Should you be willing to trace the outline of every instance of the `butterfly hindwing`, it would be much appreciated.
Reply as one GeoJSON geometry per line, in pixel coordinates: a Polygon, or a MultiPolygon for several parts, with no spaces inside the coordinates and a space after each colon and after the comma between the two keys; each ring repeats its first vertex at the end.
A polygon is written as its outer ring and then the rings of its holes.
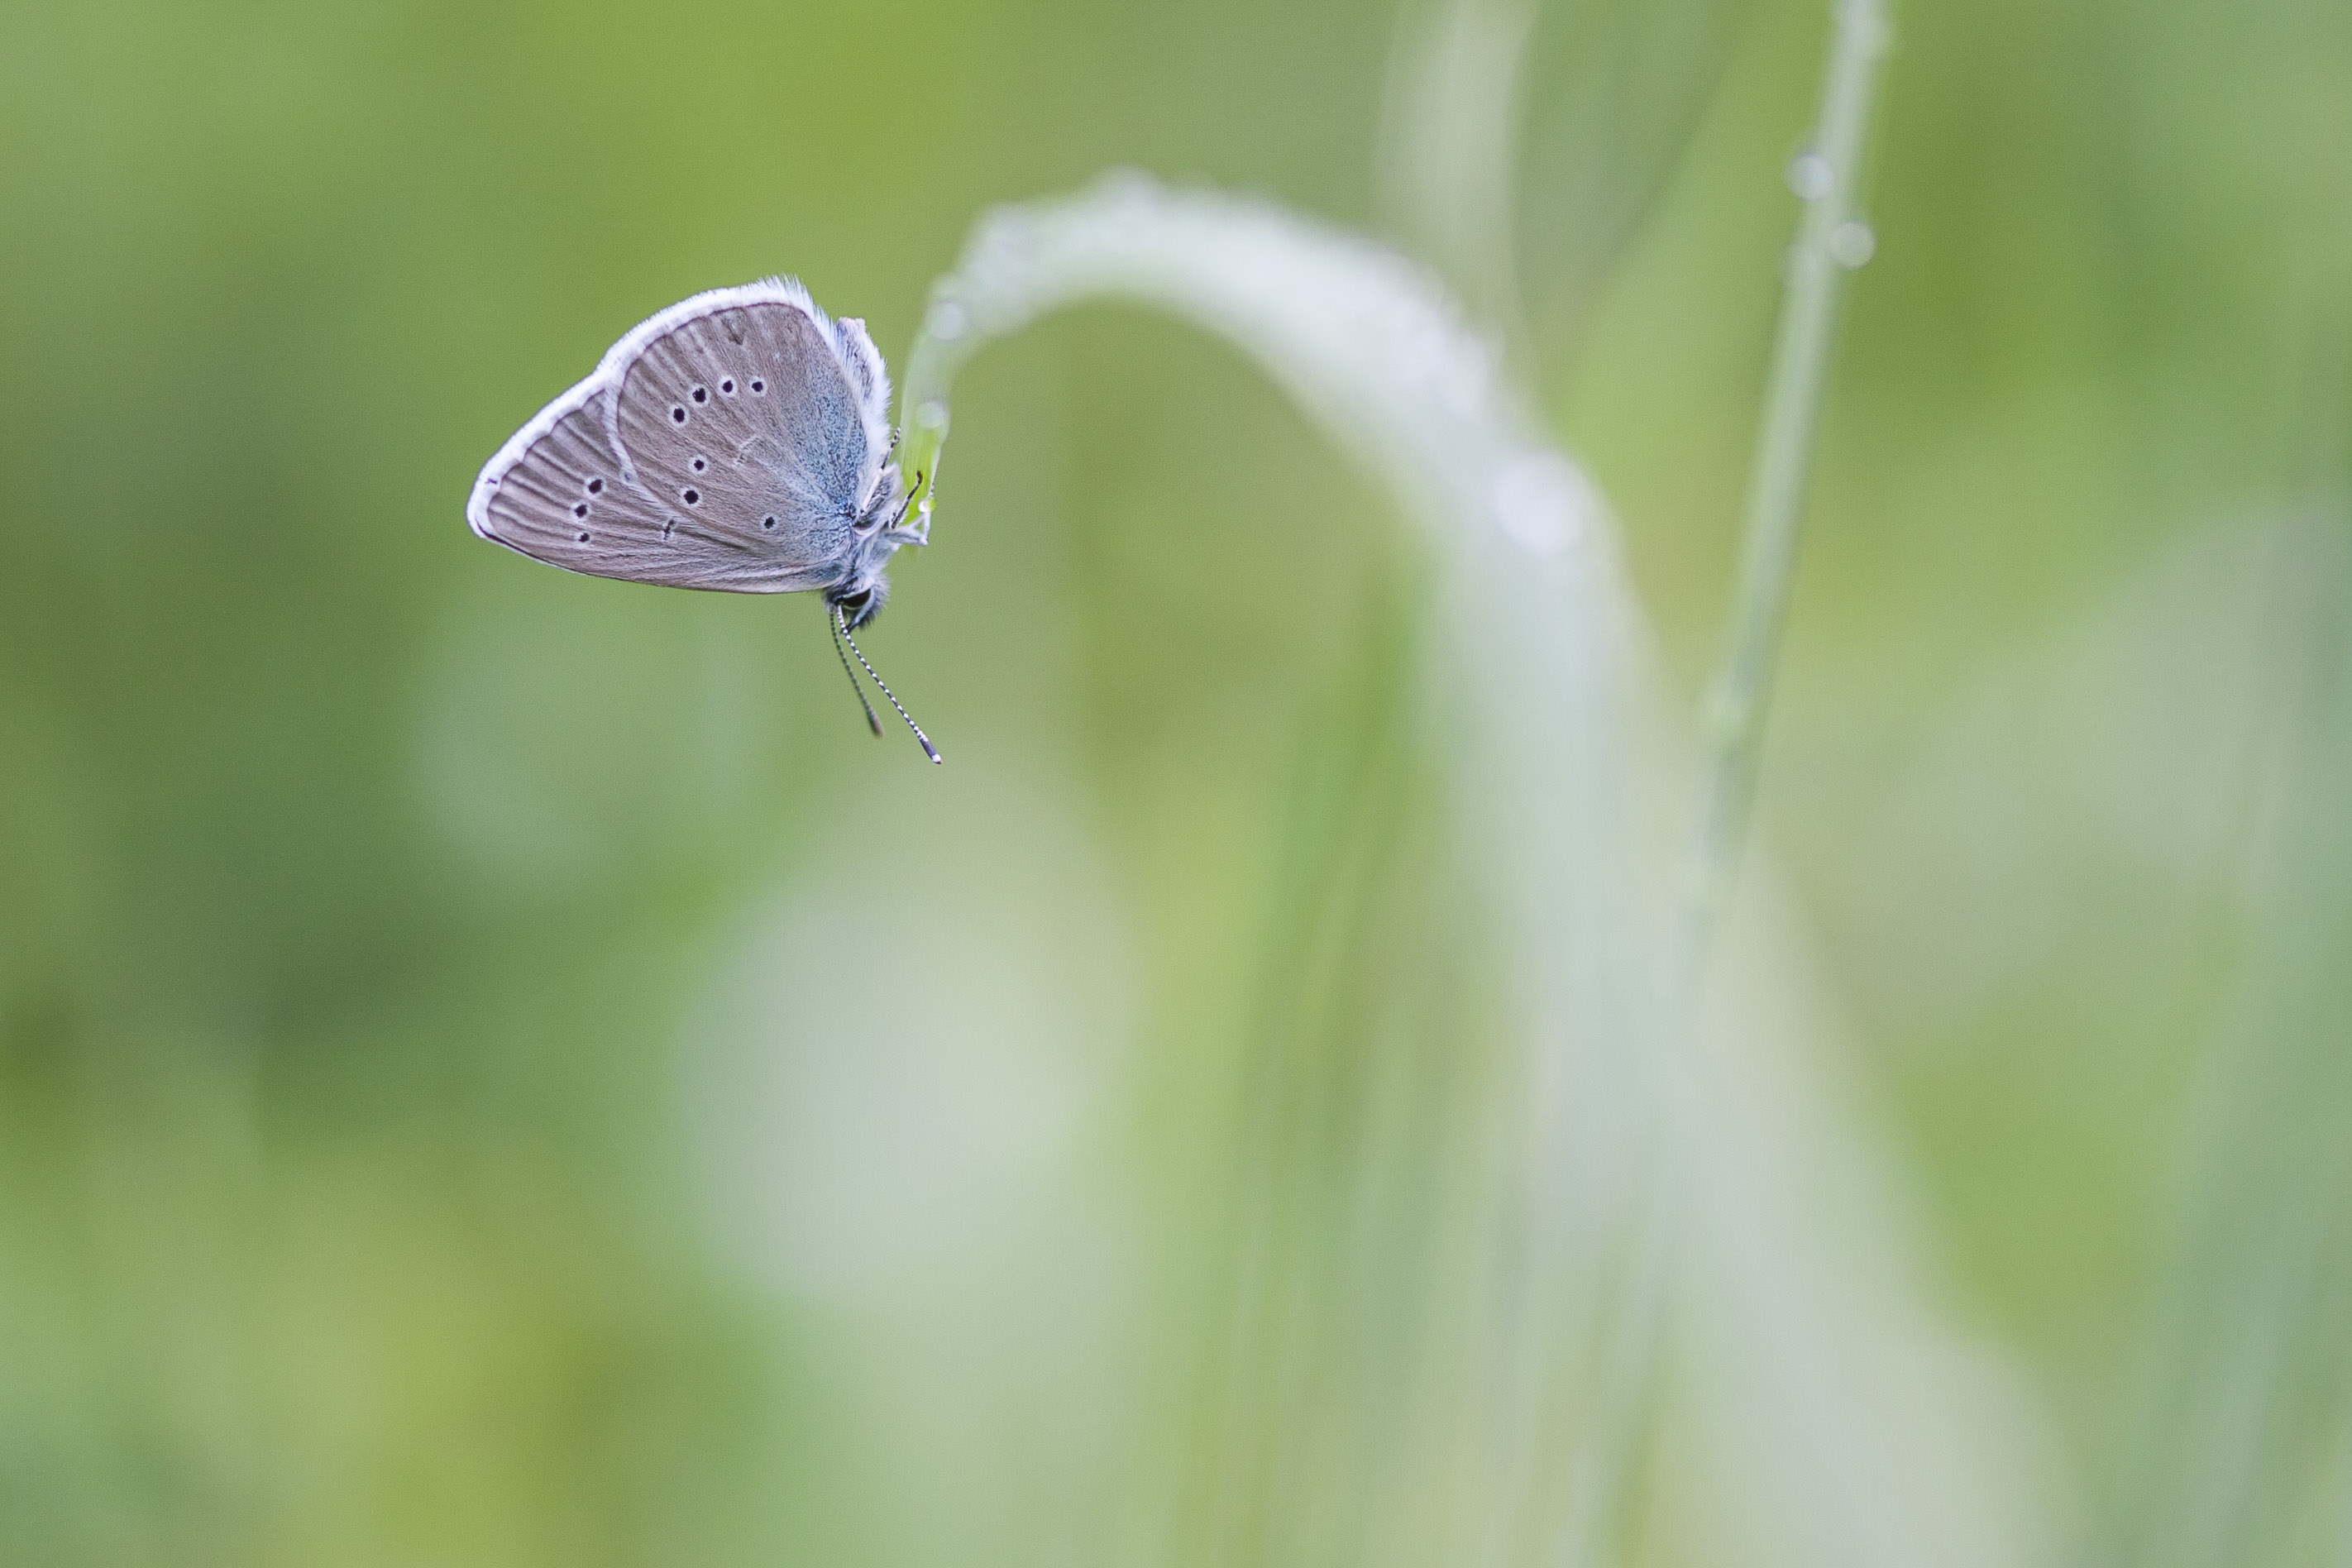
{"type": "Polygon", "coordinates": [[[475,533],[546,563],[595,574],[660,581],[665,552],[658,550],[667,519],[656,503],[627,480],[604,431],[604,386],[593,378],[566,393],[520,432],[482,471],[467,510],[475,533]]]}

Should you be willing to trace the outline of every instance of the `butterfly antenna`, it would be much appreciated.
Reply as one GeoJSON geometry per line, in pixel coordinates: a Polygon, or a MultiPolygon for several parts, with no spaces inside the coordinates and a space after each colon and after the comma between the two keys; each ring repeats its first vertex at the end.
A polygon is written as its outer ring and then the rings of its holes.
{"type": "MultiPolygon", "coordinates": [[[[936,764],[943,761],[940,754],[859,650],[846,626],[845,614],[837,604],[834,608],[834,618],[837,636],[846,642],[850,652],[856,656],[858,663],[914,733],[927,756],[936,764]]],[[[867,711],[871,719],[872,711],[869,705],[867,711]]]]}
{"type": "Polygon", "coordinates": [[[878,740],[883,732],[877,715],[866,697],[842,646],[842,634],[837,613],[832,630],[837,656],[867,719],[873,733],[878,740]]]}

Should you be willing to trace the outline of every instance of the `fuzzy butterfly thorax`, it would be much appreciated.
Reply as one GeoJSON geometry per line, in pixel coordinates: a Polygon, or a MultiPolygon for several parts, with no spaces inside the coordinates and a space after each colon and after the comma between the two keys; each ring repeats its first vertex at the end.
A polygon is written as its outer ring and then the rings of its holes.
{"type": "Polygon", "coordinates": [[[853,527],[859,541],[845,562],[842,579],[824,594],[827,605],[841,609],[848,630],[859,630],[876,616],[887,600],[890,587],[885,572],[889,559],[901,546],[926,542],[926,530],[903,525],[911,498],[895,465],[886,468],[873,504],[853,527]]]}

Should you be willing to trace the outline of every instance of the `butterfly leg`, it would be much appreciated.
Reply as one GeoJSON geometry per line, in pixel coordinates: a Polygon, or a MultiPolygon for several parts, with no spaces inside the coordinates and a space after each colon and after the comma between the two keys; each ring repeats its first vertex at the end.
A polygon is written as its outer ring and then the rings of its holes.
{"type": "Polygon", "coordinates": [[[929,521],[928,512],[920,513],[916,527],[903,527],[908,512],[913,508],[916,496],[922,491],[926,476],[919,472],[899,497],[898,508],[887,523],[887,531],[904,541],[919,544],[927,544],[929,521]]]}

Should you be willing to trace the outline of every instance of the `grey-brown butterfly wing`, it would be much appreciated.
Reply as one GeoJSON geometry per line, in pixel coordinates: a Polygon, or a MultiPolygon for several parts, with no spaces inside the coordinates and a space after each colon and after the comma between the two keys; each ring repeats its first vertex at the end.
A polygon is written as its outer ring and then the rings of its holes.
{"type": "Polygon", "coordinates": [[[611,384],[602,372],[571,389],[527,425],[485,467],[469,500],[467,516],[474,533],[536,560],[583,574],[691,588],[758,592],[811,584],[782,582],[770,555],[705,527],[682,509],[665,506],[632,479],[607,437],[611,384]]]}
{"type": "Polygon", "coordinates": [[[851,560],[855,524],[880,486],[886,444],[887,384],[863,331],[828,321],[796,284],[773,281],[702,294],[658,315],[616,345],[604,371],[614,380],[608,434],[637,488],[702,531],[769,562],[775,579],[743,585],[786,590],[831,582],[851,560]]]}

